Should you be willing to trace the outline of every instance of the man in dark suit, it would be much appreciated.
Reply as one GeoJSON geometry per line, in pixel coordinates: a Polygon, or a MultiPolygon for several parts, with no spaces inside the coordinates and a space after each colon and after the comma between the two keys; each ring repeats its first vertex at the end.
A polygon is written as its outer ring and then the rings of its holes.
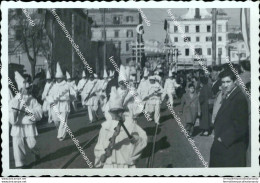
{"type": "Polygon", "coordinates": [[[248,144],[248,135],[249,131],[248,126],[248,106],[246,98],[239,87],[235,83],[236,78],[234,74],[231,70],[224,70],[220,75],[220,76],[225,93],[223,97],[222,103],[220,108],[217,114],[214,125],[215,134],[214,141],[211,148],[210,155],[210,167],[246,167],[246,152],[248,144]]]}

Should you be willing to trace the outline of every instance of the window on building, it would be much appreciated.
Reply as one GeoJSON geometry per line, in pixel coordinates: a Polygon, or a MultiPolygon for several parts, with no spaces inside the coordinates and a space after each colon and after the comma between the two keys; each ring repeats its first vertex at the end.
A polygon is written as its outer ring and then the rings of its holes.
{"type": "Polygon", "coordinates": [[[242,43],[241,48],[244,48],[244,44],[243,45],[242,43]]]}
{"type": "Polygon", "coordinates": [[[101,22],[104,22],[104,15],[101,15],[101,22]]]}
{"type": "Polygon", "coordinates": [[[199,42],[200,41],[200,37],[196,37],[196,42],[199,42]]]}
{"type": "Polygon", "coordinates": [[[126,42],[126,51],[129,51],[130,49],[130,42],[126,42]]]}
{"type": "Polygon", "coordinates": [[[184,37],[184,42],[190,42],[191,40],[191,38],[189,37],[184,37]]]}
{"type": "Polygon", "coordinates": [[[218,41],[222,41],[222,37],[220,36],[218,36],[218,41]]]}
{"type": "Polygon", "coordinates": [[[113,19],[113,24],[120,24],[121,23],[120,20],[120,16],[114,16],[113,19]]]}
{"type": "Polygon", "coordinates": [[[207,25],[207,32],[211,32],[211,26],[209,25],[207,25]]]}
{"type": "Polygon", "coordinates": [[[198,25],[196,25],[196,31],[197,33],[200,32],[200,26],[198,25]]]}
{"type": "Polygon", "coordinates": [[[202,48],[195,48],[195,53],[198,55],[202,55],[202,48]]]}
{"type": "Polygon", "coordinates": [[[206,42],[211,42],[212,41],[212,37],[210,36],[211,37],[206,37],[206,42]]]}
{"type": "Polygon", "coordinates": [[[115,30],[114,33],[114,37],[117,38],[119,37],[119,30],[115,30]]]}
{"type": "Polygon", "coordinates": [[[174,26],[174,33],[177,33],[178,31],[178,27],[176,26],[174,26]]]}
{"type": "Polygon", "coordinates": [[[235,58],[236,54],[234,53],[232,53],[232,58],[235,58]]]}
{"type": "Polygon", "coordinates": [[[185,51],[185,56],[189,56],[189,48],[186,48],[185,51]]]}
{"type": "Polygon", "coordinates": [[[178,42],[178,37],[174,37],[174,42],[178,42]]]}
{"type": "Polygon", "coordinates": [[[133,37],[133,30],[127,30],[127,34],[126,37],[128,38],[133,37]]]}
{"type": "Polygon", "coordinates": [[[127,16],[126,18],[126,22],[133,22],[133,16],[127,16]]]}
{"type": "Polygon", "coordinates": [[[222,55],[222,48],[218,48],[218,54],[221,55],[222,55]]]}
{"type": "Polygon", "coordinates": [[[207,48],[207,55],[211,55],[211,48],[207,48]]]}
{"type": "Polygon", "coordinates": [[[185,33],[189,33],[189,26],[185,26],[185,33]]]}
{"type": "Polygon", "coordinates": [[[222,32],[222,25],[218,25],[218,32],[222,32]]]}

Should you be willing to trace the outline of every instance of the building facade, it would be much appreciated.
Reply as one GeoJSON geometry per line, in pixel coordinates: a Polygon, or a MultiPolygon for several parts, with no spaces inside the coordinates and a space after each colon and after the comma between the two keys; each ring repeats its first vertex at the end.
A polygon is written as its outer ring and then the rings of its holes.
{"type": "MultiPolygon", "coordinates": [[[[131,42],[136,41],[137,35],[136,28],[140,23],[139,13],[137,9],[121,9],[93,9],[87,10],[89,15],[94,21],[91,29],[92,33],[92,41],[104,41],[106,35],[106,41],[113,42],[116,46],[116,48],[120,50],[120,55],[121,63],[126,64],[131,60],[131,42]],[[104,31],[104,24],[105,26],[105,34],[104,31]]],[[[106,55],[108,59],[110,57],[108,51],[106,55]]]]}
{"type": "MultiPolygon", "coordinates": [[[[201,58],[205,65],[212,65],[212,15],[205,9],[189,9],[187,13],[180,17],[175,17],[175,22],[173,18],[166,19],[167,26],[166,31],[167,32],[166,39],[169,43],[175,47],[179,53],[177,63],[179,65],[186,66],[184,65],[191,66],[198,65],[195,53],[201,58]],[[181,25],[179,27],[177,23],[181,25]],[[181,28],[183,30],[177,30],[181,28]]],[[[216,35],[216,51],[217,57],[216,63],[224,63],[226,56],[228,56],[227,48],[228,40],[228,22],[229,18],[223,13],[217,16],[216,35]]]]}
{"type": "MultiPolygon", "coordinates": [[[[10,19],[8,29],[8,60],[9,66],[11,65],[12,67],[9,67],[9,77],[12,76],[15,69],[22,68],[23,72],[21,73],[32,75],[32,70],[31,68],[32,66],[29,61],[28,56],[24,48],[24,46],[21,42],[21,36],[22,32],[24,29],[23,25],[27,25],[25,24],[19,23],[20,20],[16,18],[12,18],[10,17],[20,16],[24,16],[23,13],[22,9],[9,9],[8,15],[10,19]]],[[[45,15],[45,10],[41,9],[25,9],[32,18],[35,24],[39,23],[45,15]]],[[[35,69],[36,73],[42,68],[44,68],[44,62],[45,58],[41,50],[40,50],[36,56],[36,62],[35,69]]],[[[29,46],[29,54],[33,56],[33,50],[32,46],[29,46]]],[[[47,39],[46,38],[43,33],[41,38],[43,41],[47,39]]]]}

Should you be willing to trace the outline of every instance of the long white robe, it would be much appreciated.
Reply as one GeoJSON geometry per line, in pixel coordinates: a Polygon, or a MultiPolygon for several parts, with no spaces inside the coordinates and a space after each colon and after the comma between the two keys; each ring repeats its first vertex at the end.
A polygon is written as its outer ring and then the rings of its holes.
{"type": "MultiPolygon", "coordinates": [[[[119,134],[115,140],[115,145],[112,151],[112,155],[106,159],[103,168],[135,168],[135,162],[141,155],[142,150],[146,147],[147,143],[147,136],[145,131],[137,124],[135,119],[134,121],[134,116],[141,113],[142,109],[137,106],[131,98],[127,105],[128,111],[124,113],[125,119],[124,124],[129,132],[131,134],[136,132],[139,136],[139,140],[134,144],[131,143],[126,133],[122,126],[119,134]]],[[[100,160],[101,156],[105,153],[105,149],[109,146],[109,138],[113,136],[114,128],[118,125],[118,121],[113,120],[108,118],[102,125],[99,135],[98,141],[96,145],[94,150],[96,167],[102,166],[100,160]]]]}
{"type": "Polygon", "coordinates": [[[142,79],[138,87],[137,92],[143,100],[145,97],[146,96],[147,96],[149,88],[148,85],[149,87],[149,80],[148,79],[144,80],[146,79],[142,79]]]}
{"type": "Polygon", "coordinates": [[[38,134],[36,126],[36,122],[40,120],[41,120],[43,111],[41,105],[31,96],[25,95],[21,96],[20,94],[17,94],[14,98],[10,100],[9,105],[9,121],[12,126],[11,129],[11,133],[13,145],[13,151],[15,162],[15,166],[17,167],[21,167],[25,165],[25,158],[26,154],[25,141],[27,142],[27,145],[31,150],[35,148],[36,144],[36,141],[35,136],[38,136],[38,134]],[[17,116],[15,116],[14,112],[16,111],[11,108],[14,108],[25,111],[29,111],[31,115],[25,115],[24,113],[20,112],[17,113],[17,116]]]}
{"type": "Polygon", "coordinates": [[[70,111],[70,93],[72,92],[69,86],[66,81],[63,81],[59,83],[56,82],[53,88],[50,92],[50,94],[47,98],[47,99],[50,104],[54,104],[54,106],[51,110],[52,119],[58,129],[58,133],[57,138],[60,139],[64,139],[66,135],[66,128],[68,115],[70,111]]]}
{"type": "Polygon", "coordinates": [[[82,78],[79,82],[77,88],[77,90],[81,96],[82,107],[83,105],[84,107],[84,102],[83,98],[85,98],[85,94],[86,95],[83,91],[87,84],[85,84],[89,81],[86,79],[82,78]]]}
{"type": "Polygon", "coordinates": [[[172,107],[173,105],[173,95],[177,94],[176,93],[176,88],[177,88],[181,85],[177,84],[177,83],[175,79],[171,79],[170,78],[166,79],[164,87],[164,91],[163,93],[162,100],[164,100],[164,98],[167,94],[168,95],[170,104],[171,104],[172,107]]]}
{"type": "Polygon", "coordinates": [[[44,90],[42,94],[43,106],[42,105],[43,111],[44,113],[48,114],[48,121],[50,124],[52,120],[51,118],[51,114],[50,116],[51,111],[50,111],[51,109],[50,104],[46,99],[47,97],[50,93],[50,91],[53,87],[53,82],[48,83],[48,81],[45,85],[44,90]]]}
{"type": "Polygon", "coordinates": [[[150,96],[148,100],[146,102],[145,111],[147,111],[149,113],[154,113],[154,120],[156,124],[159,124],[160,114],[160,108],[161,98],[160,94],[158,95],[151,95],[156,91],[158,91],[158,93],[163,93],[163,89],[159,83],[155,82],[154,84],[149,83],[148,88],[149,88],[147,96],[150,96]]]}
{"type": "Polygon", "coordinates": [[[76,85],[75,81],[70,81],[72,82],[67,82],[68,86],[69,84],[70,90],[70,101],[72,102],[76,100],[77,100],[77,95],[78,89],[76,85]]]}

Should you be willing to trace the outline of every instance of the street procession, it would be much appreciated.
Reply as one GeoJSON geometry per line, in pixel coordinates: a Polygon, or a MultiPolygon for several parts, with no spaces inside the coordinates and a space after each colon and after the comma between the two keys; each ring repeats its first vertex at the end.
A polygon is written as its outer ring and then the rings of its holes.
{"type": "Polygon", "coordinates": [[[8,70],[9,96],[8,100],[9,132],[9,169],[36,169],[117,168],[174,168],[213,167],[251,167],[251,103],[250,99],[251,87],[251,64],[248,9],[230,8],[180,8],[172,9],[148,8],[138,9],[130,8],[68,9],[8,9],[8,23],[8,70]]]}

